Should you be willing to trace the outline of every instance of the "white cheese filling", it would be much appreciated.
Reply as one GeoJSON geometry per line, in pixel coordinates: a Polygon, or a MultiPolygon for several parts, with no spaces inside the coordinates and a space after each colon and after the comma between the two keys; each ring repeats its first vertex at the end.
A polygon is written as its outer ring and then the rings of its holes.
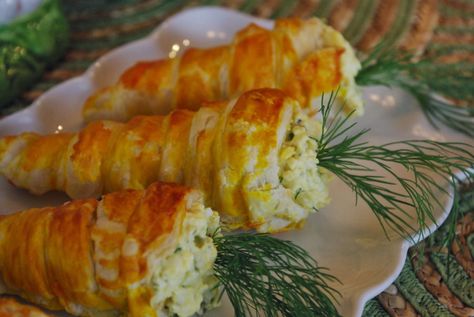
{"type": "Polygon", "coordinates": [[[250,212],[250,216],[256,230],[260,232],[277,232],[298,227],[305,221],[308,216],[329,203],[329,197],[327,185],[330,175],[323,169],[318,167],[317,152],[317,142],[313,137],[319,137],[321,129],[320,122],[309,118],[301,111],[295,111],[282,143],[279,149],[278,160],[278,174],[279,180],[278,184],[267,182],[259,186],[248,186],[245,193],[250,212]]]}
{"type": "Polygon", "coordinates": [[[318,167],[317,152],[317,142],[315,138],[320,135],[320,125],[317,121],[308,119],[307,117],[300,114],[291,124],[287,137],[282,145],[279,156],[280,170],[280,177],[281,183],[284,187],[292,192],[294,201],[299,205],[307,209],[314,211],[328,204],[329,198],[327,184],[329,176],[325,170],[318,167]]]}
{"type": "Polygon", "coordinates": [[[170,317],[175,316],[184,317],[191,316],[196,313],[200,313],[216,305],[218,295],[217,280],[214,275],[213,265],[217,256],[217,251],[211,237],[219,225],[219,217],[215,212],[199,203],[195,203],[186,215],[183,225],[180,241],[174,251],[166,257],[157,259],[153,264],[154,271],[151,282],[154,294],[150,302],[159,317],[170,317]]]}

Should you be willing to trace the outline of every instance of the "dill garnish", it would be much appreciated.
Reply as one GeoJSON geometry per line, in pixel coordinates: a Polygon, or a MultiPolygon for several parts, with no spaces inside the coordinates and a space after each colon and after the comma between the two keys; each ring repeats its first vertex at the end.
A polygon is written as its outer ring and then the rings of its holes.
{"type": "Polygon", "coordinates": [[[339,316],[333,302],[339,294],[328,283],[337,282],[336,278],[328,274],[326,269],[318,266],[316,261],[304,250],[290,241],[281,240],[265,234],[240,233],[223,236],[214,236],[214,242],[219,252],[214,266],[215,274],[234,307],[235,316],[263,316],[267,317],[280,316],[299,316],[307,317],[318,316],[327,317],[339,316]]]}
{"type": "MultiPolygon", "coordinates": [[[[357,199],[361,199],[366,202],[377,218],[388,238],[388,228],[406,239],[419,230],[428,229],[428,220],[435,222],[433,213],[436,207],[443,208],[440,201],[439,193],[448,193],[450,188],[445,188],[446,184],[456,185],[453,175],[459,170],[468,179],[474,179],[474,171],[470,168],[474,166],[474,147],[468,144],[452,142],[438,142],[426,140],[411,140],[387,143],[382,145],[371,145],[360,140],[369,130],[353,131],[357,123],[350,123],[348,117],[344,116],[340,110],[330,116],[335,96],[335,92],[330,96],[327,107],[322,100],[321,108],[322,120],[322,133],[318,143],[317,155],[318,165],[332,172],[354,191],[357,199]],[[400,167],[410,175],[407,176],[399,174],[400,167]],[[410,214],[411,207],[415,210],[416,214],[410,214]],[[412,225],[414,219],[417,225],[412,225]]],[[[457,204],[453,205],[452,213],[458,214],[457,204]]]]}
{"type": "Polygon", "coordinates": [[[298,188],[294,196],[295,201],[302,192],[303,191],[302,188],[298,188]]]}
{"type": "Polygon", "coordinates": [[[437,56],[427,57],[417,61],[413,54],[398,51],[394,49],[383,47],[376,47],[372,52],[362,63],[362,68],[356,78],[356,83],[362,86],[373,85],[395,86],[406,90],[416,98],[425,114],[432,125],[437,128],[437,123],[442,123],[469,136],[474,136],[474,64],[466,62],[460,62],[444,64],[439,61],[437,56]],[[449,99],[457,100],[467,105],[455,106],[449,99]]]}

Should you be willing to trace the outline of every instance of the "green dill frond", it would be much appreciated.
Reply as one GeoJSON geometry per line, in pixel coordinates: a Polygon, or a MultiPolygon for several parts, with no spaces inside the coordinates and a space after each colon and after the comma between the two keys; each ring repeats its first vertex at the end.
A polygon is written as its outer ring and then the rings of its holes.
{"type": "Polygon", "coordinates": [[[302,188],[298,188],[296,192],[295,191],[294,199],[296,200],[301,193],[303,192],[302,188]]]}
{"type": "Polygon", "coordinates": [[[318,266],[316,261],[303,249],[291,242],[275,238],[265,234],[241,233],[214,237],[214,242],[219,252],[214,266],[215,274],[229,298],[234,308],[235,316],[259,316],[272,317],[283,316],[308,317],[316,316],[327,317],[339,316],[333,302],[337,300],[339,293],[331,287],[330,283],[338,282],[336,278],[327,273],[327,269],[318,266]]]}
{"type": "Polygon", "coordinates": [[[402,52],[392,49],[380,47],[376,47],[372,52],[362,63],[362,68],[356,78],[356,83],[362,86],[373,85],[381,85],[401,88],[409,92],[417,99],[429,121],[437,128],[437,123],[442,123],[469,136],[474,136],[474,64],[466,62],[444,64],[438,61],[438,56],[417,60],[413,54],[402,52]],[[463,102],[464,106],[456,106],[448,99],[455,99],[463,102]]]}
{"type": "MultiPolygon", "coordinates": [[[[318,143],[317,157],[319,166],[325,168],[334,174],[346,184],[355,192],[356,200],[361,199],[366,202],[374,213],[386,234],[390,236],[388,229],[405,238],[409,238],[419,230],[427,229],[430,221],[435,223],[434,212],[437,208],[444,208],[440,200],[440,194],[447,194],[450,190],[445,186],[449,184],[456,185],[453,176],[456,172],[461,171],[467,179],[474,180],[474,147],[468,144],[452,142],[440,142],[425,140],[411,140],[387,143],[382,145],[371,145],[360,140],[369,130],[354,131],[357,123],[349,123],[349,119],[337,112],[331,120],[330,116],[334,95],[332,93],[327,107],[322,103],[322,133],[318,143]],[[414,209],[416,214],[408,212],[414,209]],[[399,173],[402,169],[406,173],[399,173]]],[[[458,213],[455,203],[452,213],[458,213]]]]}

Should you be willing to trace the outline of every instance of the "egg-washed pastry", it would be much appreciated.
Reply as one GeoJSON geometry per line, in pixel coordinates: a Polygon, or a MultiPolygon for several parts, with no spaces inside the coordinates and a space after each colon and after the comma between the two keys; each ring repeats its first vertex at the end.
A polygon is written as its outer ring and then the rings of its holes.
{"type": "Polygon", "coordinates": [[[249,25],[237,33],[230,45],[204,49],[190,48],[180,57],[159,60],[139,62],[125,71],[116,84],[100,90],[88,98],[84,106],[83,113],[85,120],[110,119],[124,121],[138,114],[166,114],[177,108],[194,109],[204,101],[229,100],[248,90],[260,88],[279,88],[300,102],[301,106],[313,112],[319,108],[321,94],[340,89],[337,98],[347,111],[353,111],[358,115],[363,114],[363,101],[354,79],[361,66],[352,48],[339,32],[315,18],[305,20],[293,18],[276,20],[274,30],[268,30],[254,24],[249,25]]]}
{"type": "Polygon", "coordinates": [[[71,201],[59,207],[36,208],[0,217],[0,271],[2,292],[19,295],[31,302],[52,310],[64,309],[71,314],[81,316],[124,316],[135,317],[190,316],[214,305],[219,294],[218,282],[212,269],[218,253],[212,239],[219,222],[217,213],[204,206],[201,193],[182,186],[162,183],[154,183],[144,191],[127,190],[106,195],[99,201],[92,199],[71,201]]]}
{"type": "Polygon", "coordinates": [[[224,104],[209,104],[195,112],[187,110],[177,110],[166,116],[139,116],[126,123],[99,121],[91,123],[78,133],[61,133],[42,136],[35,133],[25,133],[0,139],[0,172],[14,184],[39,195],[51,190],[64,191],[73,198],[93,197],[126,188],[143,189],[156,180],[185,184],[204,192],[206,203],[221,212],[222,221],[231,228],[254,228],[261,232],[274,232],[293,228],[302,224],[308,215],[329,202],[327,187],[327,174],[317,166],[317,138],[320,132],[320,122],[310,119],[303,113],[295,100],[276,89],[260,89],[247,92],[238,98],[224,104]]]}
{"type": "Polygon", "coordinates": [[[0,317],[51,317],[51,316],[43,312],[39,309],[31,305],[23,304],[12,298],[0,297],[0,317]]]}

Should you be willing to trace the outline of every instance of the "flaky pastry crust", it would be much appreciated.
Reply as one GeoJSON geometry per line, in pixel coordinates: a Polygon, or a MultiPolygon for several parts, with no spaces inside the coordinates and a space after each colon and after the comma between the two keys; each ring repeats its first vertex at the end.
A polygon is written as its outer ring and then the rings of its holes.
{"type": "MultiPolygon", "coordinates": [[[[232,227],[256,228],[261,231],[279,231],[299,226],[313,209],[327,203],[326,187],[319,171],[315,170],[313,178],[321,183],[321,197],[314,197],[315,205],[303,207],[296,199],[295,190],[284,186],[280,153],[283,144],[291,133],[291,127],[297,125],[311,135],[310,127],[302,121],[303,115],[296,101],[280,90],[272,89],[260,89],[245,93],[238,98],[225,103],[209,104],[195,112],[187,110],[177,110],[166,116],[138,116],[126,123],[99,121],[91,123],[78,133],[64,133],[42,136],[35,133],[25,133],[18,136],[6,137],[0,140],[0,172],[14,184],[37,194],[53,190],[65,191],[72,198],[96,197],[102,193],[107,193],[127,188],[143,189],[156,180],[185,184],[204,192],[206,203],[220,212],[224,222],[232,227]],[[267,224],[276,219],[274,226],[267,224]]],[[[311,160],[307,166],[316,168],[316,150],[310,150],[311,160]]],[[[304,174],[305,170],[298,172],[304,174]]]]}
{"type": "Polygon", "coordinates": [[[338,97],[348,111],[354,110],[358,115],[363,113],[362,101],[354,80],[361,66],[349,44],[340,33],[316,18],[305,20],[294,18],[276,20],[274,30],[267,30],[255,24],[251,24],[239,31],[229,45],[205,49],[193,48],[187,49],[182,56],[160,60],[139,62],[125,71],[116,84],[102,89],[90,96],[84,105],[83,114],[86,121],[105,119],[124,121],[140,114],[166,114],[175,109],[186,109],[195,110],[205,101],[229,100],[248,90],[260,88],[278,88],[300,102],[303,108],[314,111],[320,106],[319,97],[340,87],[338,97]]]}
{"type": "MultiPolygon", "coordinates": [[[[202,196],[198,192],[182,186],[165,183],[154,183],[145,190],[127,190],[106,195],[99,201],[93,199],[75,200],[58,207],[35,208],[0,217],[0,279],[2,292],[18,295],[43,307],[54,310],[64,309],[72,314],[80,316],[104,316],[157,317],[157,304],[151,302],[155,290],[151,281],[157,260],[174,253],[178,243],[190,233],[184,232],[183,225],[189,211],[194,204],[202,204],[202,196]]],[[[216,253],[214,248],[214,261],[216,253]]]]}

